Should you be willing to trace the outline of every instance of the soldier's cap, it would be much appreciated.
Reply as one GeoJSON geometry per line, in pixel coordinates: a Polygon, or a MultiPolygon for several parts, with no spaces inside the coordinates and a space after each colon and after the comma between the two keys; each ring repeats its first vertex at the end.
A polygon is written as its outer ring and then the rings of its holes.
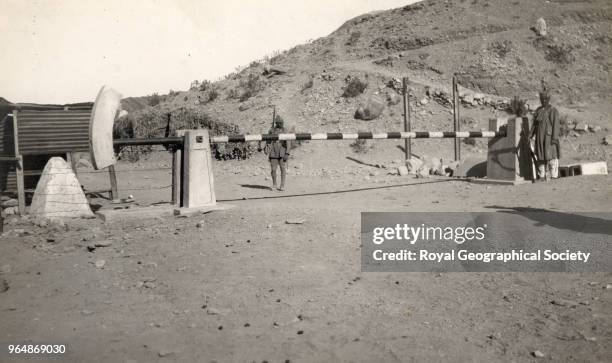
{"type": "Polygon", "coordinates": [[[275,126],[279,127],[283,127],[284,123],[283,119],[278,115],[275,118],[275,126]]]}

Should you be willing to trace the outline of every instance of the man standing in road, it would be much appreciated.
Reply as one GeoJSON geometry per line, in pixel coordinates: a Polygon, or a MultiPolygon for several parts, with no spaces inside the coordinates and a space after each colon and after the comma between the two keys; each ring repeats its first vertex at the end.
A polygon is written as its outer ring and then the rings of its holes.
{"type": "MultiPolygon", "coordinates": [[[[291,143],[288,141],[267,141],[264,151],[268,156],[271,168],[271,175],[273,183],[273,189],[277,189],[277,175],[276,171],[278,167],[280,167],[281,173],[281,182],[279,191],[284,191],[285,186],[287,162],[290,155],[291,143]]],[[[285,133],[284,123],[282,119],[279,115],[275,115],[273,128],[268,132],[271,134],[280,134],[285,133]]]]}
{"type": "Polygon", "coordinates": [[[560,126],[560,120],[558,110],[550,104],[550,95],[547,89],[543,88],[542,92],[540,92],[540,99],[541,105],[535,112],[529,138],[535,138],[535,156],[537,160],[537,173],[539,179],[548,181],[552,178],[558,178],[558,172],[560,152],[560,144],[559,140],[560,126]]]}

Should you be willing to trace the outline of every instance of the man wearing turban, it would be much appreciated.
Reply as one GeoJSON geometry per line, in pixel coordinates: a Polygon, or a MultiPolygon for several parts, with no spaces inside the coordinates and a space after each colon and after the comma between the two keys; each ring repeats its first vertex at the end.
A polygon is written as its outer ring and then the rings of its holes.
{"type": "Polygon", "coordinates": [[[552,178],[558,178],[558,172],[560,152],[560,144],[559,140],[560,126],[560,119],[558,110],[550,104],[550,94],[545,88],[540,94],[540,99],[541,105],[535,112],[530,133],[530,137],[535,139],[535,148],[534,153],[537,161],[538,179],[549,181],[552,178]]]}

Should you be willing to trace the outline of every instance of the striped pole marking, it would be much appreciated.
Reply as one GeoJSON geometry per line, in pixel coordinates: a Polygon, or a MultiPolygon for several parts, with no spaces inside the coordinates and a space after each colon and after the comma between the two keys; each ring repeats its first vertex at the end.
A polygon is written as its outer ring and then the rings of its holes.
{"type": "Polygon", "coordinates": [[[497,138],[506,136],[504,132],[484,131],[437,132],[431,131],[423,132],[399,132],[377,133],[366,132],[352,133],[297,133],[275,134],[232,135],[226,136],[215,136],[211,137],[211,143],[245,142],[258,141],[313,140],[344,140],[367,139],[408,139],[431,138],[497,138]]]}

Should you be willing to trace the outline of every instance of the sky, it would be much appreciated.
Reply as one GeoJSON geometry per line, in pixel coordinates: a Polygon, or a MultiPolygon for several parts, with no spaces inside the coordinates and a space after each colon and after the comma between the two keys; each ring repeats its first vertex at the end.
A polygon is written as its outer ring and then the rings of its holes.
{"type": "Polygon", "coordinates": [[[101,85],[109,85],[119,91],[124,97],[149,95],[155,92],[164,94],[171,90],[186,90],[193,80],[215,80],[255,60],[329,34],[351,18],[368,12],[399,7],[414,2],[413,0],[224,0],[220,1],[204,0],[0,0],[0,74],[0,96],[12,102],[61,103],[93,101],[101,85]]]}

